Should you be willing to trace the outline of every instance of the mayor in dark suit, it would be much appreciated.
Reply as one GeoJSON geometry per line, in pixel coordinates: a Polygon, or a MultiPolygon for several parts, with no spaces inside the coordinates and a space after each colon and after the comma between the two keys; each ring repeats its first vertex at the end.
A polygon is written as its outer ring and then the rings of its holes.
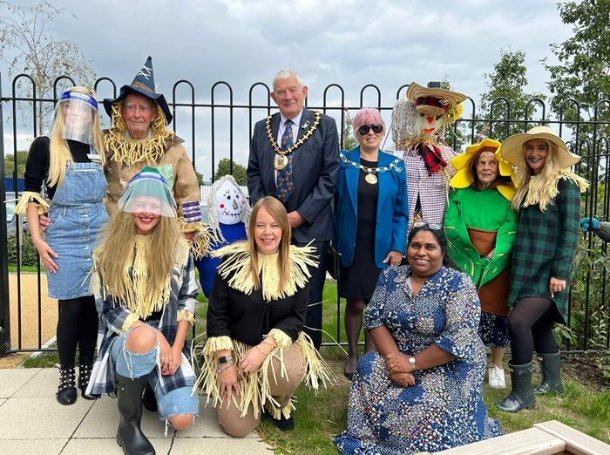
{"type": "MultiPolygon", "coordinates": [[[[348,359],[344,373],[350,380],[358,364],[358,352],[357,345],[362,323],[362,314],[375,289],[380,270],[390,265],[399,265],[406,250],[408,203],[405,164],[403,160],[380,150],[380,144],[385,134],[384,122],[378,110],[364,107],[355,114],[352,124],[355,137],[360,145],[352,150],[341,151],[341,163],[337,181],[337,190],[335,196],[335,234],[337,248],[342,255],[342,264],[339,282],[339,295],[347,300],[345,311],[345,327],[348,344],[348,359]]],[[[372,341],[365,332],[365,351],[373,350],[372,341]]]]}
{"type": "Polygon", "coordinates": [[[312,274],[310,285],[309,306],[304,327],[318,349],[321,345],[322,307],[322,294],[326,272],[326,251],[333,234],[331,205],[339,163],[339,145],[335,120],[323,114],[305,109],[304,105],[308,90],[298,73],[288,70],[282,70],[274,77],[272,97],[280,112],[260,121],[255,125],[251,143],[247,173],[250,202],[253,206],[261,197],[273,195],[285,204],[292,229],[292,243],[302,247],[312,241],[319,264],[312,274]]]}

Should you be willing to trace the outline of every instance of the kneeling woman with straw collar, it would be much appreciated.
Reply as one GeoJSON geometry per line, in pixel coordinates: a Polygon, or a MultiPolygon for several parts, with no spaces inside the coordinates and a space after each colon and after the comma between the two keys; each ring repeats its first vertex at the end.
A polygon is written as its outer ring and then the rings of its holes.
{"type": "Polygon", "coordinates": [[[329,378],[325,365],[308,336],[302,331],[308,304],[310,274],[308,268],[316,264],[310,255],[310,248],[290,245],[291,229],[285,208],[277,199],[267,197],[258,201],[253,209],[248,228],[249,240],[233,244],[216,251],[212,255],[225,258],[219,267],[210,300],[207,318],[208,339],[204,349],[205,365],[199,380],[204,390],[214,402],[219,423],[226,433],[235,437],[245,437],[258,425],[262,412],[269,413],[277,427],[285,431],[294,428],[292,395],[303,380],[315,389],[329,378]]]}

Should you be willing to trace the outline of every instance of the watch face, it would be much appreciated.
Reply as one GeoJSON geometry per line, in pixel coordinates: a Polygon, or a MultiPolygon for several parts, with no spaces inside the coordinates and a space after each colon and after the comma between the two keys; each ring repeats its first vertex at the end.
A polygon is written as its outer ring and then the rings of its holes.
{"type": "Polygon", "coordinates": [[[219,365],[220,364],[224,364],[228,363],[232,360],[230,356],[222,356],[218,358],[219,365]]]}

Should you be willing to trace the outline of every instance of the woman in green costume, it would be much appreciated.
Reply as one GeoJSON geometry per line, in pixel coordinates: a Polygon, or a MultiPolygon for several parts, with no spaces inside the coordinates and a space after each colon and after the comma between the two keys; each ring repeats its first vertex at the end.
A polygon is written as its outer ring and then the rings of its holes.
{"type": "Polygon", "coordinates": [[[450,160],[457,171],[449,183],[453,190],[450,194],[445,216],[445,230],[448,240],[448,255],[457,268],[470,276],[478,289],[481,303],[481,315],[479,334],[484,344],[492,350],[488,373],[489,384],[493,388],[505,388],[505,380],[502,361],[505,350],[509,343],[507,320],[508,310],[508,296],[510,284],[510,256],[517,229],[517,217],[510,203],[515,191],[511,178],[513,169],[499,154],[500,142],[487,138],[481,142],[469,146],[464,153],[450,160]]]}

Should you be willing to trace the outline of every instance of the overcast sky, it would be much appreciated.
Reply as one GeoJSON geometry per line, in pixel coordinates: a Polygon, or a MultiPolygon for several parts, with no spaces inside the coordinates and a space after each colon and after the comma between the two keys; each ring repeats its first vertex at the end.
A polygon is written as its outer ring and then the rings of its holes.
{"type": "MultiPolygon", "coordinates": [[[[502,50],[525,51],[530,92],[545,92],[548,75],[540,61],[545,58],[555,63],[549,44],[562,42],[572,34],[570,28],[561,23],[554,0],[456,0],[448,2],[424,0],[225,0],[53,0],[52,4],[72,12],[58,17],[50,26],[56,39],[72,41],[81,48],[97,75],[111,77],[119,86],[130,82],[148,55],[152,55],[157,88],[170,99],[172,83],[185,78],[194,84],[196,101],[210,102],[210,85],[222,79],[233,87],[234,102],[247,103],[249,86],[258,81],[269,83],[277,70],[286,67],[299,71],[310,88],[310,106],[320,102],[324,88],[333,82],[344,86],[348,102],[358,103],[360,88],[370,82],[382,90],[384,104],[391,104],[399,87],[412,81],[424,84],[430,80],[448,79],[454,89],[470,96],[478,103],[486,87],[484,74],[492,72],[502,50]]],[[[247,156],[247,132],[240,127],[233,145],[237,160],[244,163],[247,156]]],[[[203,126],[197,126],[197,161],[206,160],[210,141],[203,126]]],[[[10,91],[6,62],[0,61],[3,95],[10,91]]],[[[226,138],[216,139],[217,156],[229,145],[226,138]]],[[[371,92],[364,104],[377,104],[371,92]]],[[[98,97],[107,97],[112,94],[101,89],[98,97]]],[[[198,122],[208,119],[201,113],[198,122]]],[[[25,0],[16,0],[21,4],[30,4],[25,0]]]]}

